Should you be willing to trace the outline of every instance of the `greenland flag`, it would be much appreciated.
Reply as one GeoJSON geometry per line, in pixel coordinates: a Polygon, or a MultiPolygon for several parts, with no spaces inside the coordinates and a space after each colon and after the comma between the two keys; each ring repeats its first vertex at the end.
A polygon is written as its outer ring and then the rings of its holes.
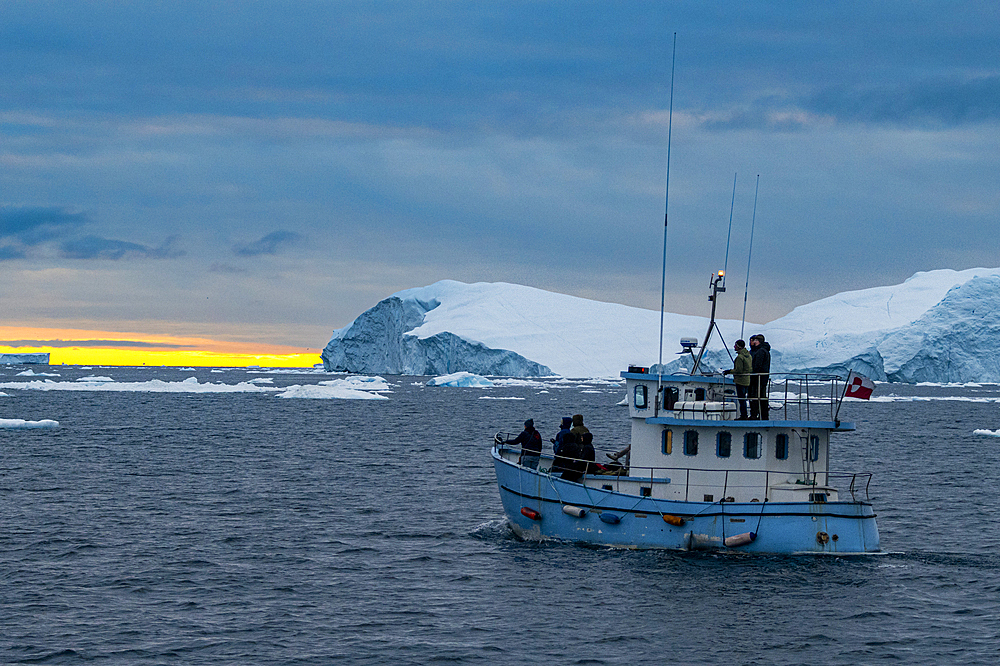
{"type": "Polygon", "coordinates": [[[874,390],[874,383],[869,378],[851,371],[848,376],[845,397],[854,398],[864,400],[869,400],[874,390]]]}

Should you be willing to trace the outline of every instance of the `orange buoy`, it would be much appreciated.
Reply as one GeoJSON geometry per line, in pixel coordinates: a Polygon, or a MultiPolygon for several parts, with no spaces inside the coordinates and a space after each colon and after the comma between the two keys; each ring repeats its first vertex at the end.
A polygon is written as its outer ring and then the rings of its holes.
{"type": "Polygon", "coordinates": [[[665,522],[671,525],[676,526],[682,526],[685,524],[685,520],[681,517],[668,514],[663,514],[662,517],[665,522]]]}
{"type": "Polygon", "coordinates": [[[526,517],[532,520],[539,521],[541,520],[541,514],[537,511],[526,507],[522,507],[520,513],[526,517]]]}

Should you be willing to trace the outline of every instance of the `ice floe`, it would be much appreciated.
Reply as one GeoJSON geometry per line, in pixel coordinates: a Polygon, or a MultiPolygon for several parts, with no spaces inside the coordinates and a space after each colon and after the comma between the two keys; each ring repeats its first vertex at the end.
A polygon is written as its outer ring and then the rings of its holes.
{"type": "Polygon", "coordinates": [[[391,391],[390,385],[384,378],[379,376],[362,376],[348,376],[341,379],[325,380],[318,383],[319,385],[324,386],[344,388],[367,391],[391,391]]]}
{"type": "Polygon", "coordinates": [[[181,381],[165,381],[157,379],[139,382],[93,381],[79,382],[44,380],[36,380],[25,382],[9,382],[0,384],[0,388],[7,389],[50,391],[96,391],[119,392],[192,393],[216,393],[271,392],[279,390],[273,387],[263,387],[247,382],[237,384],[199,383],[197,377],[191,377],[181,381]]]}
{"type": "Polygon", "coordinates": [[[493,387],[494,382],[482,376],[473,374],[468,372],[458,372],[433,378],[426,382],[426,386],[466,387],[476,387],[480,388],[493,387]]]}
{"type": "Polygon", "coordinates": [[[0,428],[7,429],[53,429],[59,427],[59,422],[54,420],[46,419],[35,421],[29,421],[22,419],[4,419],[0,418],[0,428]]]}
{"type": "Polygon", "coordinates": [[[276,397],[290,399],[294,398],[303,399],[349,399],[372,400],[385,400],[389,398],[374,392],[363,391],[342,386],[314,385],[294,385],[286,388],[276,397]]]}

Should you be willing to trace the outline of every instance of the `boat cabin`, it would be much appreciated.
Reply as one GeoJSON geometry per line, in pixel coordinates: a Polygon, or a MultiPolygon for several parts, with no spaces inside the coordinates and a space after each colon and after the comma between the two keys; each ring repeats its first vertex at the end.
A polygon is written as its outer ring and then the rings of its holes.
{"type": "Polygon", "coordinates": [[[854,424],[836,421],[837,386],[834,378],[802,375],[780,377],[772,388],[770,420],[737,420],[736,387],[729,376],[651,375],[647,369],[632,367],[621,375],[626,381],[627,399],[631,425],[631,447],[628,461],[630,478],[649,477],[651,484],[645,494],[658,498],[694,502],[830,502],[839,500],[837,490],[831,486],[829,463],[829,432],[854,430],[854,424]]]}

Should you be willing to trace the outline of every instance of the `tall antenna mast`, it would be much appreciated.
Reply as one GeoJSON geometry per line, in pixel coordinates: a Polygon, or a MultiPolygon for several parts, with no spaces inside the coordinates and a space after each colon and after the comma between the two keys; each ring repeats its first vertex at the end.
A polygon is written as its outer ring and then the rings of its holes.
{"type": "Polygon", "coordinates": [[[740,338],[744,337],[745,318],[746,310],[748,287],[752,254],[753,237],[754,233],[756,208],[757,202],[757,196],[759,189],[759,173],[756,180],[755,193],[750,241],[750,246],[748,254],[748,264],[745,289],[743,312],[741,324],[741,333],[740,338]]]}
{"type": "Polygon", "coordinates": [[[668,142],[666,168],[665,205],[663,253],[661,283],[661,297],[659,343],[657,394],[656,403],[657,407],[655,411],[658,411],[659,398],[662,387],[663,343],[665,296],[665,279],[667,244],[667,236],[669,201],[669,181],[672,127],[672,114],[677,33],[675,32],[673,38],[671,77],[668,122],[668,142]]]}
{"type": "Polygon", "coordinates": [[[728,260],[730,245],[732,225],[735,197],[737,174],[738,173],[734,172],[734,181],[731,205],[731,211],[729,223],[729,228],[727,236],[727,245],[724,265],[723,288],[725,285],[725,279],[728,274],[728,260]]]}

